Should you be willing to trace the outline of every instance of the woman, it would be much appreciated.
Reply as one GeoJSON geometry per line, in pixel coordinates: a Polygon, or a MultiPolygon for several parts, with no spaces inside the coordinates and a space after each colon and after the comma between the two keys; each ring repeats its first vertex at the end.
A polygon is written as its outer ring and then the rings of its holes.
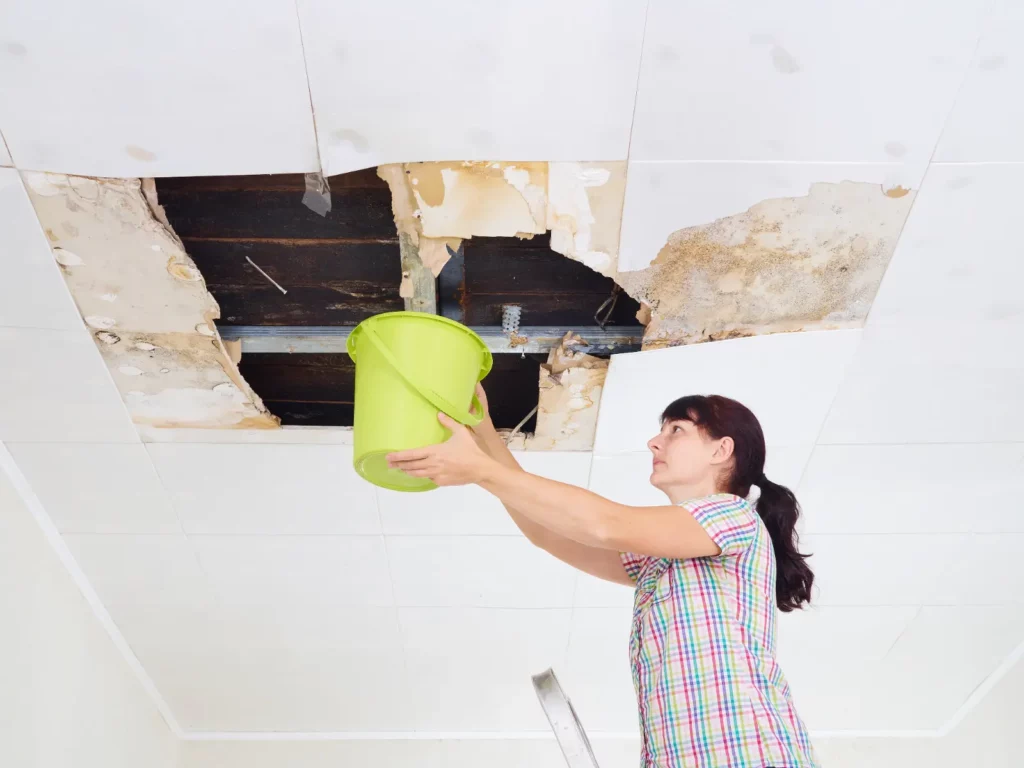
{"type": "Polygon", "coordinates": [[[636,587],[630,650],[642,729],[642,768],[816,768],[817,763],[805,728],[792,705],[788,685],[775,659],[775,610],[792,611],[810,600],[813,575],[796,546],[795,525],[800,511],[793,492],[764,478],[765,442],[757,417],[740,403],[720,396],[691,396],[675,401],[664,411],[660,432],[647,443],[653,455],[651,482],[671,500],[669,507],[633,507],[616,503],[586,490],[523,472],[486,414],[486,399],[482,387],[477,390],[485,411],[483,423],[471,431],[441,413],[438,418],[453,435],[444,444],[389,455],[392,466],[442,486],[476,484],[498,497],[527,538],[553,555],[591,575],[636,587]],[[761,491],[755,509],[745,500],[754,485],[761,491]]]}

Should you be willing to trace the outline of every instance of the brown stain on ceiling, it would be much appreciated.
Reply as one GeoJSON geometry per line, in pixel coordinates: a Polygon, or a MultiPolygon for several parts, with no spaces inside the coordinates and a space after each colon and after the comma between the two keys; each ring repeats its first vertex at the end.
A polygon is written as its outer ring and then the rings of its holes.
{"type": "Polygon", "coordinates": [[[812,184],[807,196],[764,200],[743,212],[706,224],[684,228],[672,233],[650,267],[641,271],[620,273],[615,278],[631,296],[650,307],[651,317],[645,336],[645,349],[777,332],[855,327],[864,322],[915,196],[901,187],[884,192],[877,184],[849,182],[812,184]]]}

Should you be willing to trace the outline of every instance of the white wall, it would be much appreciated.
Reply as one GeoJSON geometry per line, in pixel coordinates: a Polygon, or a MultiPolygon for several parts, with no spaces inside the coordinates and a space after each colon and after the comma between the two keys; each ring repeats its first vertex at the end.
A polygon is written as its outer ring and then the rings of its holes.
{"type": "Polygon", "coordinates": [[[98,620],[0,464],[0,766],[12,768],[171,768],[177,761],[177,740],[98,620]]]}

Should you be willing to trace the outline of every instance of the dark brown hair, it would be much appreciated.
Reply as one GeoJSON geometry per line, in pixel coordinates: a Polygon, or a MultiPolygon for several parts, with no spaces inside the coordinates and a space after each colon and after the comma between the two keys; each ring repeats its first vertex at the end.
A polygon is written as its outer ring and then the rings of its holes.
{"type": "Polygon", "coordinates": [[[756,485],[761,491],[755,507],[770,536],[776,560],[776,595],[779,610],[786,612],[799,608],[810,601],[814,575],[805,560],[811,555],[799,553],[795,527],[800,514],[800,506],[791,490],[768,480],[764,474],[766,447],[761,425],[749,409],[737,401],[719,395],[705,396],[694,395],[681,398],[669,405],[662,415],[662,423],[672,420],[690,421],[711,439],[732,438],[734,445],[734,465],[728,476],[720,479],[726,492],[745,498],[750,494],[751,487],[756,485]]]}

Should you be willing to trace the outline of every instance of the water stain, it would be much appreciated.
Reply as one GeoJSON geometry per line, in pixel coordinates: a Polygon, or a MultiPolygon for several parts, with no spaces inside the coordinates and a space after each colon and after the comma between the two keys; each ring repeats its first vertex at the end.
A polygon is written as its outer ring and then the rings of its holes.
{"type": "Polygon", "coordinates": [[[199,282],[202,278],[201,273],[194,266],[176,261],[172,258],[167,265],[167,271],[174,277],[181,280],[191,282],[199,282]]]}
{"type": "Polygon", "coordinates": [[[773,65],[777,71],[783,74],[795,74],[801,70],[799,63],[787,50],[778,45],[774,45],[771,50],[771,57],[773,65]]]}
{"type": "Polygon", "coordinates": [[[134,159],[144,162],[152,162],[157,159],[157,155],[143,148],[133,145],[127,145],[124,152],[134,159]]]}
{"type": "Polygon", "coordinates": [[[910,190],[898,185],[884,191],[884,193],[887,197],[895,199],[901,198],[909,194],[910,190]]]}
{"type": "Polygon", "coordinates": [[[908,190],[896,199],[880,194],[877,183],[848,182],[813,184],[805,197],[767,199],[744,212],[673,232],[651,266],[641,271],[619,273],[615,279],[631,296],[652,309],[644,343],[649,348],[798,330],[853,327],[862,325],[914,199],[908,190]]]}
{"type": "Polygon", "coordinates": [[[332,137],[335,143],[339,144],[344,143],[348,143],[354,151],[360,154],[366,153],[369,149],[369,145],[367,139],[360,133],[352,129],[340,129],[333,132],[332,137]]]}

